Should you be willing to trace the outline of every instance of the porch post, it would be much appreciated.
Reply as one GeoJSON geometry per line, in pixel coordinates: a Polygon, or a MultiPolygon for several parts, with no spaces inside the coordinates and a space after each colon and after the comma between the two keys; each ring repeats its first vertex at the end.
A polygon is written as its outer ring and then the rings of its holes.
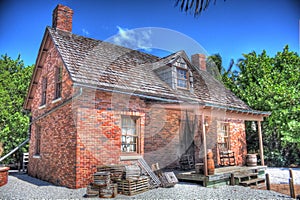
{"type": "Polygon", "coordinates": [[[203,140],[204,156],[204,175],[206,176],[208,175],[207,164],[207,150],[206,137],[205,122],[204,114],[203,112],[201,119],[202,126],[203,140]]]}
{"type": "Polygon", "coordinates": [[[262,135],[261,126],[261,121],[258,121],[258,129],[259,143],[260,155],[261,161],[261,165],[264,166],[264,160],[263,145],[262,135]]]}

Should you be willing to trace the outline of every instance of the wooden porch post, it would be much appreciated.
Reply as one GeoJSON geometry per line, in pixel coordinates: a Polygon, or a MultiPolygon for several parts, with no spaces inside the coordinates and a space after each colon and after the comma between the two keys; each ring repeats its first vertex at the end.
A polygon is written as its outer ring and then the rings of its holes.
{"type": "Polygon", "coordinates": [[[258,129],[259,143],[260,155],[261,161],[261,165],[264,166],[264,160],[263,145],[262,135],[261,126],[261,121],[258,121],[258,129]]]}
{"type": "Polygon", "coordinates": [[[205,121],[204,114],[202,114],[201,120],[202,126],[203,140],[204,156],[204,175],[206,176],[208,175],[207,164],[207,151],[206,136],[205,121]]]}

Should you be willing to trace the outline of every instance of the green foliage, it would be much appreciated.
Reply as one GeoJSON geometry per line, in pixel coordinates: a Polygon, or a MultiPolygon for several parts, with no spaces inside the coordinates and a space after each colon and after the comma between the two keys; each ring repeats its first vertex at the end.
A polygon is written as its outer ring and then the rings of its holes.
{"type": "MultiPolygon", "coordinates": [[[[249,105],[253,109],[272,112],[271,116],[269,116],[263,124],[264,143],[266,159],[278,166],[288,165],[292,162],[299,165],[300,156],[298,152],[300,151],[300,78],[300,58],[298,54],[294,52],[290,52],[287,45],[282,52],[278,52],[274,57],[270,57],[264,50],[260,55],[255,52],[243,55],[244,57],[237,65],[240,69],[239,74],[233,74],[232,78],[224,77],[225,85],[229,87],[232,91],[249,105]]],[[[253,143],[249,148],[258,148],[253,143]]],[[[247,129],[250,136],[254,134],[247,129]]]]}
{"type": "Polygon", "coordinates": [[[3,143],[4,151],[3,155],[6,154],[25,140],[27,136],[29,122],[29,118],[27,114],[23,111],[23,107],[24,99],[26,95],[27,89],[30,82],[33,66],[25,67],[23,62],[20,58],[20,55],[15,61],[6,55],[2,55],[0,61],[0,127],[0,142],[3,143]]]}

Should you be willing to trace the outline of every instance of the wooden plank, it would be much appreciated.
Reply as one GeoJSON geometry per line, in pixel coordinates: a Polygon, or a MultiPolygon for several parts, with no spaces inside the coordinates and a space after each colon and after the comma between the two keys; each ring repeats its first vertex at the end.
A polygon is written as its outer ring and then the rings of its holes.
{"type": "Polygon", "coordinates": [[[260,157],[261,161],[261,165],[264,166],[264,160],[263,145],[262,134],[261,127],[261,123],[260,121],[256,121],[258,122],[258,129],[259,143],[260,157]]]}
{"type": "Polygon", "coordinates": [[[204,156],[204,175],[206,176],[208,175],[207,162],[207,148],[206,139],[206,135],[205,120],[204,113],[202,113],[201,121],[202,127],[203,142],[204,156]]]}
{"type": "Polygon", "coordinates": [[[161,183],[159,179],[156,175],[151,169],[144,159],[143,158],[139,158],[141,159],[138,159],[138,162],[142,169],[144,169],[150,177],[151,179],[150,183],[151,187],[155,188],[160,186],[161,183]]]}
{"type": "Polygon", "coordinates": [[[253,184],[255,184],[256,185],[261,183],[265,181],[265,179],[263,178],[255,178],[257,179],[253,179],[246,181],[240,182],[240,185],[247,186],[253,184]]]}

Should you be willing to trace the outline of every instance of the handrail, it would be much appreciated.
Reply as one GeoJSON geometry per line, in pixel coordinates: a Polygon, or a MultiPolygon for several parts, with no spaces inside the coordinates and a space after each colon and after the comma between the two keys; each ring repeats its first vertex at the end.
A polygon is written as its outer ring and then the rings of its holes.
{"type": "Polygon", "coordinates": [[[23,146],[29,141],[29,138],[25,138],[27,139],[22,143],[7,154],[4,156],[0,158],[0,162],[1,162],[15,152],[23,146]]]}

